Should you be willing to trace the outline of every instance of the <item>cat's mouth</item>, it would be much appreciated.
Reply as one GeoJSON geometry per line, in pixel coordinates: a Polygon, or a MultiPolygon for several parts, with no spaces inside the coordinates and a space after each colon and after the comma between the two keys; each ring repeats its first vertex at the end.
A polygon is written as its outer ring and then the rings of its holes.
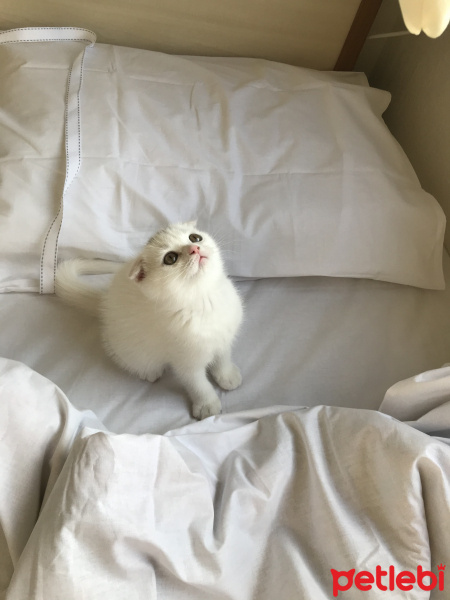
{"type": "Polygon", "coordinates": [[[203,270],[206,266],[208,262],[209,258],[206,254],[202,254],[200,253],[196,255],[192,262],[197,267],[196,271],[197,273],[203,270]]]}

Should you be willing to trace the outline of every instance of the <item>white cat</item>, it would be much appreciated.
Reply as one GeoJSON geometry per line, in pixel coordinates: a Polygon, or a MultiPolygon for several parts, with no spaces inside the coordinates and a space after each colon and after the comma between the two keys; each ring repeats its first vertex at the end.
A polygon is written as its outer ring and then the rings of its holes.
{"type": "Polygon", "coordinates": [[[220,401],[207,376],[207,371],[222,389],[232,390],[241,384],[241,371],[231,362],[231,346],[242,320],[243,311],[241,301],[235,288],[225,274],[219,250],[216,244],[208,234],[197,230],[195,221],[170,226],[155,234],[135,259],[122,265],[105,261],[78,259],[61,263],[56,272],[56,294],[70,304],[100,314],[104,345],[109,355],[123,368],[152,382],[159,378],[166,367],[170,366],[192,400],[194,418],[202,419],[219,413],[221,409],[220,401]],[[116,273],[108,289],[98,291],[81,281],[80,275],[110,272],[116,273]]]}

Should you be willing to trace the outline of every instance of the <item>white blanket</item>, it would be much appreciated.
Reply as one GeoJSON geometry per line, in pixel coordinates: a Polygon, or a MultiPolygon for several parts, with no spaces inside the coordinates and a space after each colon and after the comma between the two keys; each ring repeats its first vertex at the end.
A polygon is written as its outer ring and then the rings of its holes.
{"type": "MultiPolygon", "coordinates": [[[[0,360],[0,590],[0,597],[9,600],[142,600],[152,599],[327,600],[334,597],[360,599],[363,583],[367,586],[364,598],[380,598],[380,585],[393,585],[390,598],[429,598],[416,580],[420,569],[433,571],[432,577],[421,578],[422,587],[433,586],[436,599],[446,596],[437,586],[450,589],[437,565],[446,564],[450,542],[450,446],[381,412],[321,406],[309,409],[275,408],[219,416],[161,435],[118,435],[105,431],[92,413],[76,411],[57,387],[19,362],[0,360]],[[400,592],[407,577],[415,577],[410,592],[400,592]]],[[[403,406],[414,405],[414,420],[426,420],[426,413],[437,409],[436,381],[441,390],[440,435],[445,435],[446,397],[450,388],[450,369],[444,369],[403,383],[387,396],[382,410],[403,406]],[[432,407],[428,399],[426,385],[432,385],[432,407]],[[419,395],[423,401],[423,415],[419,409],[419,395]]]]}

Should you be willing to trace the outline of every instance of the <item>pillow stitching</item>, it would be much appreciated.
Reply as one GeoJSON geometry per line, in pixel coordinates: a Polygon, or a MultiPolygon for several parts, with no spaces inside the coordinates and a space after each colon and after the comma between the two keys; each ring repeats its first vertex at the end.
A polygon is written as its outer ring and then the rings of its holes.
{"type": "MultiPolygon", "coordinates": [[[[40,267],[40,294],[44,293],[43,292],[43,281],[44,262],[43,258],[45,253],[46,245],[54,224],[55,223],[63,208],[63,204],[62,199],[64,195],[64,189],[63,193],[60,203],[60,208],[52,221],[44,239],[43,247],[41,256],[40,267]]],[[[73,62],[70,68],[69,73],[66,89],[65,100],[66,109],[65,122],[65,139],[68,140],[68,120],[67,116],[68,110],[68,99],[71,79],[73,66],[73,62]]],[[[69,165],[68,148],[66,142],[66,171],[65,178],[67,179],[69,165]]]]}
{"type": "MultiPolygon", "coordinates": [[[[61,217],[59,227],[55,239],[55,249],[53,263],[53,281],[55,281],[58,251],[58,241],[63,221],[64,209],[64,199],[73,181],[79,172],[81,164],[81,137],[80,114],[80,92],[83,81],[83,66],[86,53],[86,47],[81,57],[80,72],[80,81],[77,93],[77,118],[78,140],[78,164],[71,180],[68,186],[64,189],[61,197],[59,209],[50,226],[45,237],[41,258],[40,281],[40,294],[44,293],[43,285],[44,267],[44,256],[48,238],[56,221],[61,217]]],[[[66,110],[68,110],[70,84],[72,76],[73,63],[70,68],[69,75],[67,82],[66,99],[66,110]]],[[[70,163],[68,146],[66,143],[66,182],[68,176],[70,163]]],[[[69,133],[68,128],[68,115],[66,112],[65,123],[66,140],[68,140],[69,133]]]]}
{"type": "Polygon", "coordinates": [[[24,31],[28,31],[55,30],[64,30],[87,31],[91,33],[95,33],[90,30],[88,30],[84,28],[76,27],[54,27],[49,26],[45,27],[33,27],[15,28],[7,30],[3,33],[9,32],[24,31]]]}
{"type": "Polygon", "coordinates": [[[77,117],[78,139],[78,162],[76,170],[70,183],[66,190],[64,190],[61,200],[61,220],[56,237],[54,257],[54,268],[53,266],[54,273],[53,278],[55,282],[57,265],[58,243],[60,233],[63,221],[64,203],[64,198],[73,181],[79,172],[81,164],[81,137],[80,114],[80,92],[83,80],[83,67],[86,48],[83,52],[80,68],[80,79],[79,88],[77,94],[77,117]]]}
{"type": "Polygon", "coordinates": [[[28,42],[28,43],[51,42],[57,41],[60,42],[76,41],[77,42],[86,42],[92,45],[92,40],[88,39],[74,38],[45,38],[35,40],[31,39],[16,40],[0,41],[0,45],[28,42]]]}

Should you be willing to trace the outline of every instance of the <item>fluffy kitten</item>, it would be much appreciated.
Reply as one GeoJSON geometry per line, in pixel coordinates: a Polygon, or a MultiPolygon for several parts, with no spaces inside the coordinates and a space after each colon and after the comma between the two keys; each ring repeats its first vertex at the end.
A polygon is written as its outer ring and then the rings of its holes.
{"type": "Polygon", "coordinates": [[[135,259],[123,265],[102,261],[78,259],[61,263],[56,273],[56,294],[67,302],[80,308],[98,312],[101,320],[104,345],[109,355],[123,368],[153,382],[161,376],[166,366],[170,366],[192,400],[194,417],[201,419],[220,413],[221,407],[219,399],[207,377],[207,370],[221,388],[230,391],[241,384],[241,371],[231,362],[231,345],[242,320],[242,304],[234,286],[225,274],[218,247],[209,235],[196,229],[196,222],[189,222],[170,226],[154,235],[135,259]],[[79,275],[112,272],[117,271],[108,289],[97,291],[81,281],[79,275]]]}

